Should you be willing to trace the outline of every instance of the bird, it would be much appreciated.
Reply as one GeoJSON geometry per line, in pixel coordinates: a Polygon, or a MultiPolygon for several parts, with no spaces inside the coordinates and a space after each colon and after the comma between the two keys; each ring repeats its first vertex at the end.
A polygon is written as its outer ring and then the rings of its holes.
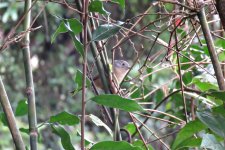
{"type": "MultiPolygon", "coordinates": [[[[120,84],[123,80],[126,75],[130,69],[130,65],[127,61],[123,60],[114,60],[114,62],[112,66],[113,78],[114,81],[116,81],[116,84],[119,85],[120,85],[120,84]]],[[[95,86],[101,89],[103,89],[104,88],[101,80],[99,76],[94,77],[93,79],[95,86]]]]}

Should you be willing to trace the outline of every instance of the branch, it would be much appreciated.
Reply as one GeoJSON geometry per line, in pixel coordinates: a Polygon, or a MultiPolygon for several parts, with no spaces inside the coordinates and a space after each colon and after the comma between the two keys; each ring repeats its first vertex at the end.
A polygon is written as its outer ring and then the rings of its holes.
{"type": "MultiPolygon", "coordinates": [[[[37,137],[38,135],[36,126],[37,126],[36,112],[35,97],[34,86],[33,81],[33,77],[31,64],[30,57],[30,32],[27,32],[25,36],[24,40],[22,44],[23,57],[24,65],[26,80],[26,91],[28,102],[28,114],[29,126],[30,140],[30,144],[31,150],[37,150],[37,137]]],[[[25,7],[24,12],[28,12],[24,20],[24,29],[25,31],[29,29],[31,24],[31,9],[30,11],[31,5],[32,0],[26,0],[25,3],[25,7]]]]}
{"type": "Polygon", "coordinates": [[[16,122],[15,117],[12,110],[8,97],[4,87],[4,85],[1,78],[0,79],[0,100],[5,116],[6,114],[7,123],[8,121],[8,126],[10,130],[15,146],[17,150],[25,150],[25,146],[22,139],[21,135],[17,127],[17,126],[16,122]]]}

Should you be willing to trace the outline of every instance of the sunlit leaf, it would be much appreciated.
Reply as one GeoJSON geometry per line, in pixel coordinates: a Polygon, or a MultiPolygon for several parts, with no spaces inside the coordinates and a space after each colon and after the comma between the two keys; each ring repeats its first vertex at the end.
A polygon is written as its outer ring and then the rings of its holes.
{"type": "Polygon", "coordinates": [[[56,123],[56,122],[62,125],[75,125],[79,123],[80,121],[78,117],[74,115],[64,111],[54,116],[51,116],[50,119],[50,123],[56,123]]]}
{"type": "Polygon", "coordinates": [[[136,101],[120,97],[119,95],[107,94],[105,95],[99,95],[92,98],[90,99],[97,103],[101,105],[107,106],[109,107],[116,108],[126,111],[130,112],[137,111],[144,111],[143,109],[136,101]]]}

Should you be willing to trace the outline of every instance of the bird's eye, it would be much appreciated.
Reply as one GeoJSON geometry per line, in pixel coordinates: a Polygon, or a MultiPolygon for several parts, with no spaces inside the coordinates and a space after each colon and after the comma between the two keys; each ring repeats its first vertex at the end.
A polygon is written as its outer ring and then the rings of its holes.
{"type": "Polygon", "coordinates": [[[122,66],[125,66],[125,63],[122,63],[122,66]]]}

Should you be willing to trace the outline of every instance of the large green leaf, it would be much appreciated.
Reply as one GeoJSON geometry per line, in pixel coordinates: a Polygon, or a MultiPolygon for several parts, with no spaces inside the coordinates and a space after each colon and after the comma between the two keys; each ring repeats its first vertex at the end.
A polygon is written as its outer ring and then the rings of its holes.
{"type": "Polygon", "coordinates": [[[201,148],[205,148],[206,150],[206,148],[214,150],[224,150],[225,148],[221,143],[217,141],[214,135],[210,134],[205,134],[203,137],[201,145],[201,148]]]}
{"type": "Polygon", "coordinates": [[[225,118],[222,114],[216,113],[214,113],[209,110],[205,110],[205,111],[198,112],[196,113],[199,119],[209,128],[218,135],[224,138],[225,136],[225,118]]]}
{"type": "Polygon", "coordinates": [[[18,116],[22,116],[27,114],[28,112],[28,107],[27,100],[23,99],[25,100],[20,100],[18,103],[17,107],[16,108],[15,115],[18,116]]]}
{"type": "Polygon", "coordinates": [[[116,34],[121,29],[121,25],[123,24],[122,22],[118,22],[118,25],[109,24],[105,24],[98,26],[96,30],[93,32],[92,41],[98,41],[106,39],[116,34]]]}
{"type": "MultiPolygon", "coordinates": [[[[178,149],[182,147],[187,144],[187,141],[185,140],[190,140],[192,139],[192,135],[193,135],[198,132],[207,128],[203,123],[198,120],[194,120],[196,121],[192,121],[185,125],[185,127],[181,129],[177,135],[175,140],[173,144],[172,143],[172,148],[173,150],[178,149]]],[[[192,142],[194,143],[194,139],[195,140],[194,138],[192,142]]],[[[190,144],[189,142],[188,144],[190,144]]]]}
{"type": "Polygon", "coordinates": [[[56,122],[62,125],[75,125],[79,123],[80,121],[78,117],[74,115],[64,111],[54,116],[51,116],[50,119],[50,123],[56,123],[56,122]]]}
{"type": "Polygon", "coordinates": [[[71,141],[70,136],[66,130],[62,127],[60,126],[51,125],[52,131],[61,138],[61,143],[64,149],[67,150],[75,150],[75,149],[72,144],[71,141]]]}
{"type": "Polygon", "coordinates": [[[139,147],[133,146],[134,145],[127,143],[129,142],[121,141],[102,141],[104,142],[100,142],[93,145],[90,150],[143,150],[139,147]]]}
{"type": "Polygon", "coordinates": [[[104,127],[112,137],[113,134],[112,133],[112,130],[103,122],[96,116],[92,114],[89,115],[89,116],[92,121],[95,125],[104,127]]]}
{"type": "Polygon", "coordinates": [[[74,19],[62,19],[60,24],[59,26],[51,38],[51,42],[53,43],[58,34],[63,33],[69,32],[70,35],[73,41],[75,47],[78,52],[83,56],[83,46],[82,44],[76,37],[77,34],[81,33],[82,29],[82,24],[77,19],[73,18],[74,19]]]}
{"type": "Polygon", "coordinates": [[[136,101],[129,99],[123,98],[118,95],[108,94],[104,94],[106,95],[99,95],[92,98],[90,99],[101,105],[107,106],[109,107],[116,108],[126,111],[130,112],[137,111],[144,111],[144,110],[136,101]]]}
{"type": "Polygon", "coordinates": [[[93,0],[95,1],[91,1],[91,3],[90,3],[88,8],[90,12],[97,12],[101,14],[106,14],[110,13],[108,12],[104,9],[103,4],[102,2],[98,0],[93,0]]]}

